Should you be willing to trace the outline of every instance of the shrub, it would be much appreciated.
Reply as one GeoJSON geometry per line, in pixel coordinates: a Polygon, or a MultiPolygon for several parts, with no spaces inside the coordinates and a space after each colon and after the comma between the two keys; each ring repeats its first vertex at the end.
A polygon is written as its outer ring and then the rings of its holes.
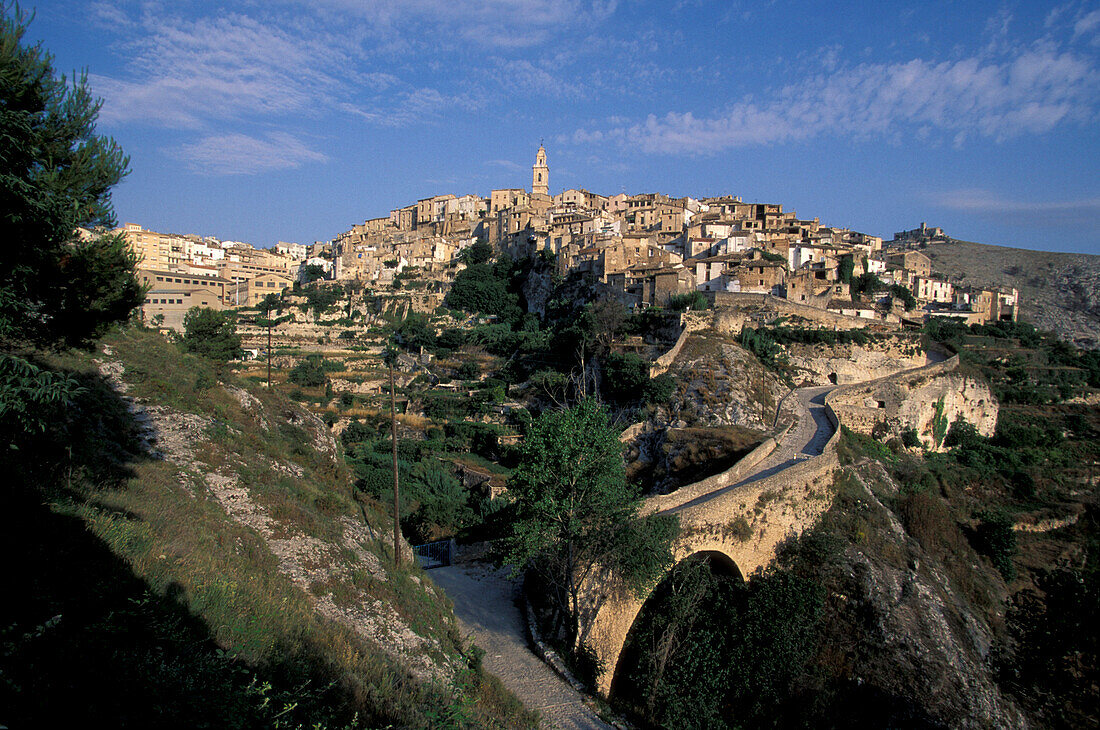
{"type": "Polygon", "coordinates": [[[185,315],[183,323],[185,332],[181,342],[185,350],[222,362],[238,358],[242,354],[240,337],[236,331],[236,316],[234,312],[214,310],[206,308],[193,307],[185,315]]]}
{"type": "Polygon", "coordinates": [[[341,441],[346,446],[352,443],[368,441],[374,438],[377,434],[377,430],[359,421],[358,419],[349,423],[341,434],[341,441]]]}
{"type": "Polygon", "coordinates": [[[698,310],[704,310],[708,308],[708,301],[702,292],[696,291],[686,293],[672,296],[669,301],[668,308],[673,311],[698,310]]]}
{"type": "Polygon", "coordinates": [[[305,387],[311,387],[323,385],[327,382],[321,354],[311,354],[304,360],[298,363],[291,371],[288,376],[288,382],[305,387]]]}
{"type": "Polygon", "coordinates": [[[973,534],[972,542],[975,549],[989,557],[995,567],[1007,582],[1012,580],[1017,573],[1012,559],[1018,549],[1011,516],[1002,510],[986,510],[978,514],[978,524],[973,534]]]}
{"type": "Polygon", "coordinates": [[[772,369],[779,369],[787,365],[787,357],[781,346],[768,331],[762,328],[756,329],[749,327],[744,327],[741,332],[740,341],[741,346],[753,353],[764,365],[772,369]]]}
{"type": "Polygon", "coordinates": [[[605,359],[603,366],[603,393],[610,400],[622,403],[638,400],[642,395],[649,382],[649,363],[644,359],[632,353],[611,353],[605,359]]]}
{"type": "Polygon", "coordinates": [[[465,343],[465,334],[461,329],[449,328],[443,330],[436,340],[436,346],[441,349],[452,350],[459,348],[465,343]]]}
{"type": "Polygon", "coordinates": [[[902,444],[908,448],[915,448],[921,446],[921,442],[915,429],[911,428],[907,428],[901,433],[902,444]]]}

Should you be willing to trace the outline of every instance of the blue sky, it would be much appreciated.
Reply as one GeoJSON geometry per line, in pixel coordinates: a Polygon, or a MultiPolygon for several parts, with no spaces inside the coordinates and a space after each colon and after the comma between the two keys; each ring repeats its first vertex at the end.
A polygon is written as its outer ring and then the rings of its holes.
{"type": "Polygon", "coordinates": [[[435,193],[488,194],[492,188],[530,186],[530,167],[541,138],[547,146],[553,193],[575,186],[606,194],[652,192],[697,196],[734,193],[749,201],[776,202],[827,223],[885,236],[926,221],[959,238],[1026,248],[1100,253],[1100,2],[748,2],[596,0],[168,0],[24,0],[36,13],[28,35],[52,50],[59,71],[85,70],[103,105],[98,129],[115,137],[131,157],[131,174],[114,192],[118,218],[156,230],[209,235],[255,243],[325,240],[361,221],[435,193]]]}

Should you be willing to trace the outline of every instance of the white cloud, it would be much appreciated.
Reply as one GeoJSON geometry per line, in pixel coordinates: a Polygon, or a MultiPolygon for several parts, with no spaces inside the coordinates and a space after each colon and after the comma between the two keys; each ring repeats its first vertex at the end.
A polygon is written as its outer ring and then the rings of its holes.
{"type": "Polygon", "coordinates": [[[508,93],[534,97],[559,99],[576,98],[583,92],[580,84],[563,80],[559,69],[554,68],[552,64],[538,65],[526,59],[510,60],[496,57],[493,61],[495,68],[487,72],[487,77],[508,93]]]}
{"type": "MultiPolygon", "coordinates": [[[[598,3],[554,3],[547,0],[487,0],[461,13],[456,4],[425,0],[368,4],[326,0],[320,4],[329,15],[300,12],[296,0],[249,8],[249,14],[220,10],[193,19],[176,13],[182,6],[118,0],[115,4],[99,3],[93,16],[116,28],[126,19],[131,28],[116,46],[126,60],[123,72],[109,76],[98,73],[90,78],[93,90],[105,99],[99,118],[105,125],[134,123],[171,128],[205,131],[229,121],[279,121],[315,118],[334,111],[349,114],[386,127],[439,121],[456,111],[467,112],[482,107],[491,96],[487,88],[500,87],[515,93],[568,96],[573,89],[543,68],[526,60],[514,61],[513,74],[504,74],[501,58],[486,58],[463,71],[471,78],[444,89],[404,80],[398,75],[423,76],[425,52],[404,54],[398,64],[380,61],[373,56],[391,56],[406,43],[394,37],[368,42],[372,31],[411,16],[433,16],[438,23],[461,15],[467,24],[490,17],[507,20],[523,12],[531,14],[526,22],[542,28],[564,18],[570,7],[582,13],[585,7],[606,7],[598,3]]],[[[523,35],[524,24],[517,22],[511,33],[523,35]]],[[[450,71],[449,64],[439,61],[439,71],[450,71]]],[[[448,38],[455,39],[457,29],[447,28],[448,38]]]]}
{"type": "MultiPolygon", "coordinates": [[[[1088,214],[1095,217],[1100,211],[1100,197],[1061,201],[1015,200],[1006,198],[986,189],[976,188],[938,192],[929,196],[934,203],[950,210],[993,215],[1015,213],[1032,216],[1036,215],[1073,213],[1088,214]]],[[[1044,224],[1050,223],[1050,219],[1044,219],[1044,224]]]]}
{"type": "Polygon", "coordinates": [[[1074,37],[1090,34],[1095,31],[1100,27],[1100,10],[1095,10],[1081,17],[1074,25],[1074,37]]]}
{"type": "Polygon", "coordinates": [[[970,216],[998,225],[1018,227],[1022,229],[1043,229],[1057,231],[1068,240],[1090,241],[1083,250],[1090,248],[1096,253],[1096,239],[1100,234],[1100,197],[1082,198],[1063,200],[1011,199],[985,189],[978,188],[949,191],[939,191],[923,196],[931,203],[944,209],[970,216]]]}
{"type": "Polygon", "coordinates": [[[1002,140],[1026,134],[1045,133],[1066,122],[1088,122],[1096,117],[1100,79],[1092,60],[1041,45],[996,62],[975,56],[945,63],[916,59],[903,63],[844,66],[788,86],[759,101],[738,101],[716,116],[699,117],[690,111],[651,115],[643,122],[607,130],[577,130],[575,140],[618,138],[647,152],[707,154],[730,148],[804,140],[827,135],[901,139],[906,132],[926,134],[935,129],[961,142],[972,135],[1002,140]]]}
{"type": "Polygon", "coordinates": [[[90,78],[94,90],[106,99],[100,117],[105,123],[141,122],[172,127],[201,127],[206,120],[310,112],[342,86],[335,73],[339,60],[337,51],[323,39],[243,15],[225,14],[191,20],[175,17],[143,16],[139,31],[128,34],[121,51],[129,57],[126,78],[112,78],[100,75],[90,78]]]}
{"type": "Polygon", "coordinates": [[[184,160],[192,171],[212,175],[246,175],[297,168],[309,162],[326,162],[327,156],[309,148],[294,136],[281,132],[275,132],[262,139],[238,133],[207,136],[195,143],[185,145],[176,151],[177,156],[184,160]]]}
{"type": "Polygon", "coordinates": [[[513,172],[521,172],[527,170],[523,166],[511,160],[495,159],[486,161],[486,165],[502,168],[502,169],[513,172]]]}
{"type": "Polygon", "coordinates": [[[437,121],[456,111],[469,112],[479,107],[481,103],[477,98],[467,94],[447,94],[429,86],[402,91],[384,98],[377,98],[365,103],[341,103],[338,108],[345,112],[359,117],[369,122],[383,126],[402,127],[412,124],[437,121]]]}
{"type": "Polygon", "coordinates": [[[465,0],[459,3],[452,0],[374,0],[370,3],[359,0],[282,0],[286,3],[306,5],[312,11],[322,11],[345,17],[354,16],[368,23],[375,34],[401,34],[409,42],[423,41],[452,45],[458,42],[469,46],[503,48],[523,48],[538,45],[563,32],[599,23],[610,17],[617,8],[618,0],[465,0]]]}

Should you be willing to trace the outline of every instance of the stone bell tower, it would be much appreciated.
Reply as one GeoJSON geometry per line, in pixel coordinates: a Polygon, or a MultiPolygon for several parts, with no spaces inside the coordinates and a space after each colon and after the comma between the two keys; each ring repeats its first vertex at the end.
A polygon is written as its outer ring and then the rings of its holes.
{"type": "Polygon", "coordinates": [[[535,163],[533,167],[532,190],[532,195],[549,195],[549,170],[546,159],[546,153],[544,147],[540,144],[537,154],[535,163]]]}

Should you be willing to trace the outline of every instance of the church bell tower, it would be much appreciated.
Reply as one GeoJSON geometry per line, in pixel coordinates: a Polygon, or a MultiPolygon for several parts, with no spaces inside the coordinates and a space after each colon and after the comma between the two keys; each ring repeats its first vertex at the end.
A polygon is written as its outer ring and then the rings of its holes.
{"type": "Polygon", "coordinates": [[[549,170],[546,159],[546,153],[544,147],[540,144],[537,154],[535,163],[533,167],[532,190],[532,195],[549,195],[549,170]]]}

